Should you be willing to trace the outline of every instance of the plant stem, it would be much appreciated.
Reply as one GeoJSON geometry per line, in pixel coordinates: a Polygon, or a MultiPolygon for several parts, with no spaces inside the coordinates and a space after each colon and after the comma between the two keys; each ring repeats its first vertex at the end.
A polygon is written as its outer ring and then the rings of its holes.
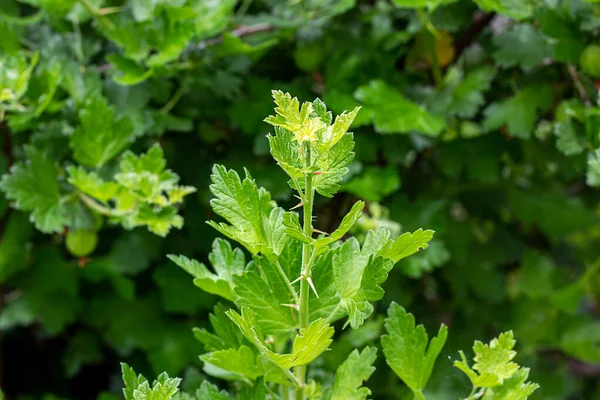
{"type": "Polygon", "coordinates": [[[171,99],[160,109],[160,113],[165,114],[166,114],[173,109],[173,108],[178,102],[183,94],[185,86],[184,84],[181,84],[179,88],[176,91],[171,99]]]}
{"type": "Polygon", "coordinates": [[[97,212],[102,215],[109,216],[115,216],[116,214],[114,211],[102,205],[90,197],[83,193],[79,193],[78,195],[82,202],[86,204],[89,208],[97,212]]]}
{"type": "Polygon", "coordinates": [[[413,392],[414,396],[414,400],[426,400],[426,399],[422,393],[421,391],[415,391],[413,392]]]}
{"type": "MultiPolygon", "coordinates": [[[[299,306],[300,320],[300,329],[308,328],[309,324],[309,293],[310,289],[308,281],[311,273],[311,245],[304,243],[302,251],[302,279],[300,285],[300,302],[299,306]]],[[[313,231],[312,222],[313,201],[314,193],[312,180],[313,176],[312,172],[305,175],[305,187],[303,199],[303,229],[305,234],[312,238],[313,231]]],[[[304,388],[306,373],[306,364],[295,368],[295,375],[301,385],[296,391],[296,400],[304,400],[304,388]]],[[[305,167],[308,169],[311,163],[311,154],[310,143],[307,142],[305,149],[305,167]]]]}
{"type": "Polygon", "coordinates": [[[334,318],[336,313],[337,313],[341,306],[341,300],[335,307],[329,315],[325,320],[325,322],[330,323],[331,323],[332,318],[334,318]]]}
{"type": "Polygon", "coordinates": [[[278,272],[288,287],[291,295],[292,295],[294,302],[299,305],[300,301],[300,300],[297,293],[295,289],[292,285],[288,277],[278,261],[275,264],[276,267],[278,272]]]}

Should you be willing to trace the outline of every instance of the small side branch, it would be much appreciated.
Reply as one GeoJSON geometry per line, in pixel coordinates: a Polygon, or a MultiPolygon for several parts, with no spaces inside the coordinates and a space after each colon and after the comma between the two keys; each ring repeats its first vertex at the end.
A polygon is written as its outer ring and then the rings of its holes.
{"type": "Polygon", "coordinates": [[[581,98],[586,106],[591,106],[592,103],[579,77],[579,75],[574,65],[568,63],[567,69],[572,80],[573,80],[574,84],[578,91],[581,98]]]}

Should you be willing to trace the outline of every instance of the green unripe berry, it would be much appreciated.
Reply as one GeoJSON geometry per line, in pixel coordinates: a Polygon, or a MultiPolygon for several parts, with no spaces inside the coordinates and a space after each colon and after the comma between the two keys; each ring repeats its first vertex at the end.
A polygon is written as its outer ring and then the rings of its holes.
{"type": "Polygon", "coordinates": [[[96,233],[91,231],[81,230],[69,230],[66,236],[66,246],[68,251],[73,255],[77,257],[84,257],[92,253],[96,247],[98,241],[98,237],[96,233]]]}
{"type": "Polygon", "coordinates": [[[596,78],[600,78],[600,45],[595,44],[591,44],[585,48],[580,58],[580,64],[584,72],[592,77],[596,78]]]}
{"type": "Polygon", "coordinates": [[[298,68],[303,71],[308,73],[313,72],[319,68],[324,60],[325,54],[324,44],[317,42],[304,44],[297,47],[294,51],[294,59],[298,68]]]}

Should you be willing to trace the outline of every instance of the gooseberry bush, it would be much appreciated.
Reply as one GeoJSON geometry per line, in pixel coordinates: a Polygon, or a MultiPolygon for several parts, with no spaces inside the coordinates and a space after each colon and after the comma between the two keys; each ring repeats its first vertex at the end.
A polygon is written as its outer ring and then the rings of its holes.
{"type": "MultiPolygon", "coordinates": [[[[354,156],[353,134],[347,131],[359,111],[358,107],[334,118],[320,99],[301,104],[288,93],[273,91],[277,114],[264,120],[274,126],[275,133],[268,135],[270,153],[289,178],[288,185],[297,192],[299,203],[288,212],[277,205],[267,190],[258,186],[247,169],[243,180],[237,172],[220,165],[214,165],[210,189],[214,196],[210,203],[214,212],[227,222],[207,222],[224,236],[242,245],[253,257],[247,264],[243,252],[223,239],[215,239],[210,257],[213,272],[203,264],[183,256],[169,256],[172,261],[193,276],[195,285],[204,291],[220,296],[235,308],[219,303],[211,316],[212,333],[206,329],[195,329],[195,336],[209,352],[200,356],[208,375],[234,382],[240,399],[308,399],[365,400],[372,392],[362,384],[373,374],[377,348],[369,346],[353,350],[328,381],[322,382],[312,378],[310,367],[333,343],[335,321],[344,320],[342,328],[359,329],[373,312],[373,303],[384,296],[383,285],[396,262],[427,248],[435,232],[421,229],[392,238],[389,229],[382,227],[367,231],[362,243],[347,234],[361,216],[365,203],[357,200],[333,232],[327,233],[315,228],[320,225],[313,217],[313,206],[316,195],[331,197],[337,192],[354,156]],[[301,219],[296,212],[295,208],[302,208],[301,219]]],[[[448,335],[447,327],[442,324],[437,335],[429,341],[423,325],[415,326],[415,318],[395,302],[391,304],[385,323],[386,334],[380,340],[387,363],[412,391],[415,399],[425,399],[423,392],[448,335]]],[[[486,344],[475,342],[475,363],[471,368],[463,352],[455,365],[468,376],[474,388],[466,399],[525,399],[537,389],[537,384],[526,382],[529,370],[511,362],[515,355],[512,331],[486,344]]],[[[123,363],[124,392],[126,400],[168,400],[177,395],[179,380],[162,373],[152,384],[123,363]]],[[[205,380],[194,395],[181,394],[182,399],[229,399],[231,395],[205,380]]]]}
{"type": "MultiPolygon", "coordinates": [[[[304,394],[320,385],[323,399],[335,390],[336,371],[350,359],[377,369],[361,384],[373,399],[409,399],[419,392],[429,400],[500,396],[499,387],[529,392],[528,379],[539,384],[531,400],[600,399],[600,256],[597,243],[600,236],[600,108],[598,98],[600,71],[600,1],[589,0],[1,0],[0,11],[0,387],[6,400],[113,400],[122,398],[120,361],[130,365],[127,388],[149,394],[162,371],[181,378],[178,391],[193,396],[198,388],[226,390],[232,398],[264,386],[265,396],[296,396],[296,365],[290,365],[296,336],[320,318],[335,330],[327,349],[306,365],[304,394]],[[313,160],[313,232],[305,232],[302,194],[306,193],[305,149],[298,147],[300,162],[277,165],[271,156],[290,161],[283,136],[297,133],[327,156],[350,143],[346,134],[329,149],[311,134],[337,122],[322,115],[304,128],[274,112],[273,128],[262,120],[273,112],[272,88],[295,94],[301,103],[319,97],[334,114],[351,120],[355,156],[342,171],[325,173],[328,156],[313,160]],[[362,287],[369,257],[350,257],[362,277],[346,274],[342,291],[334,278],[318,282],[320,264],[364,249],[375,233],[389,231],[389,240],[435,229],[428,247],[396,262],[383,283],[362,287]],[[413,378],[402,368],[390,368],[385,359],[401,361],[381,344],[391,315],[404,315],[393,304],[401,304],[432,335],[444,323],[449,332],[425,387],[426,367],[413,378]],[[236,283],[250,270],[266,283],[271,262],[283,289],[289,287],[276,266],[280,265],[295,292],[261,292],[260,300],[277,298],[278,314],[253,312],[266,347],[281,358],[293,378],[264,356],[225,313],[253,318],[236,283]],[[228,221],[227,202],[210,190],[213,165],[224,179],[236,170],[243,190],[262,185],[259,230],[228,221]],[[241,351],[252,356],[260,374],[251,379],[205,362],[218,350],[241,351]],[[478,338],[495,349],[507,349],[516,337],[513,361],[531,368],[529,379],[508,360],[498,370],[485,360],[486,346],[472,344],[478,338]],[[166,257],[179,261],[196,259],[201,266],[196,289],[187,273],[166,257]],[[352,216],[363,201],[362,214],[342,237],[328,243],[348,213],[352,216]],[[301,273],[304,243],[314,255],[309,282],[301,273]],[[271,218],[282,218],[284,243],[272,243],[271,218]],[[308,293],[309,324],[300,324],[302,281],[308,293]],[[237,332],[235,345],[221,339],[203,343],[209,332],[220,338],[237,332]],[[229,241],[234,262],[218,261],[230,249],[221,238],[212,250],[215,235],[229,241]],[[284,325],[262,326],[261,319],[277,315],[284,325]],[[270,377],[279,370],[286,380],[271,382],[270,377]],[[299,254],[296,262],[284,262],[286,255],[299,254]],[[333,176],[340,188],[326,187],[333,176]],[[491,368],[497,378],[486,380],[491,368]]],[[[323,104],[311,101],[313,118],[323,104]]]]}

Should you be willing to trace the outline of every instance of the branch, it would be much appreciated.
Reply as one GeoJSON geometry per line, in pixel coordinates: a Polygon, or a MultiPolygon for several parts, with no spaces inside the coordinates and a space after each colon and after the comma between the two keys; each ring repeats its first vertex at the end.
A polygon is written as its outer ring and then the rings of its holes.
{"type": "Polygon", "coordinates": [[[462,35],[456,40],[455,45],[455,59],[458,59],[463,52],[474,42],[478,34],[482,31],[489,25],[496,15],[495,12],[486,13],[482,12],[476,12],[472,23],[462,35]]]}
{"type": "MultiPolygon", "coordinates": [[[[272,24],[266,23],[262,23],[254,25],[246,26],[241,26],[237,28],[230,32],[230,34],[236,37],[242,37],[258,33],[266,32],[274,30],[275,28],[272,24]]],[[[203,49],[207,47],[221,43],[223,40],[223,36],[213,38],[209,39],[199,42],[197,46],[199,49],[203,49]]]]}
{"type": "Polygon", "coordinates": [[[570,75],[574,83],[574,84],[578,91],[581,98],[584,102],[586,106],[591,106],[592,103],[580,79],[577,71],[574,65],[568,64],[567,68],[570,75]]]}
{"type": "MultiPolygon", "coordinates": [[[[254,25],[246,26],[241,26],[237,28],[230,32],[230,34],[236,37],[241,37],[248,36],[253,34],[271,31],[275,29],[274,25],[267,23],[262,23],[254,25]]],[[[199,42],[196,46],[199,49],[203,49],[215,45],[219,44],[223,42],[223,36],[220,36],[212,38],[199,42]]],[[[108,63],[97,66],[97,71],[102,74],[113,68],[113,66],[111,63],[108,63]]]]}

